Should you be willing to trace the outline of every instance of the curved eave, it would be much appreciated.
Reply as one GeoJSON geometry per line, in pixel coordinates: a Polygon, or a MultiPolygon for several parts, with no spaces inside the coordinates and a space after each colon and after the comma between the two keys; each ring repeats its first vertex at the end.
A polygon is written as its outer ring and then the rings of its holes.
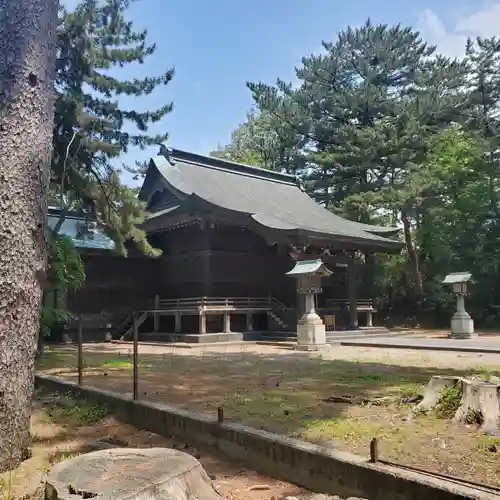
{"type": "Polygon", "coordinates": [[[200,211],[215,212],[222,210],[226,213],[231,214],[236,218],[245,217],[248,227],[252,228],[261,234],[267,239],[269,239],[270,231],[274,234],[274,239],[289,243],[306,241],[310,242],[311,239],[324,243],[340,243],[348,245],[355,249],[364,249],[368,251],[378,251],[388,253],[399,253],[403,247],[404,243],[379,236],[367,234],[367,238],[359,238],[347,235],[320,232],[309,229],[302,228],[298,228],[289,222],[274,218],[259,219],[258,214],[250,214],[219,207],[209,201],[202,198],[195,194],[191,194],[187,201],[192,208],[200,211]]]}
{"type": "Polygon", "coordinates": [[[173,206],[151,213],[147,219],[137,227],[149,233],[166,229],[174,223],[175,225],[175,220],[186,215],[185,205],[184,203],[180,203],[173,206]]]}
{"type": "Polygon", "coordinates": [[[369,233],[381,236],[387,236],[394,235],[398,234],[401,230],[401,228],[395,227],[391,227],[377,226],[361,223],[356,223],[358,227],[364,231],[369,233]]]}

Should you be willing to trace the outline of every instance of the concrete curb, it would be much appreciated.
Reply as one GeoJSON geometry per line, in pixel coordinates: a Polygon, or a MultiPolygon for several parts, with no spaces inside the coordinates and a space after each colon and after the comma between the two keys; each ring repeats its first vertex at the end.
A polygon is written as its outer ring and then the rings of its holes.
{"type": "Polygon", "coordinates": [[[319,492],[346,497],[360,497],[372,500],[454,500],[463,499],[500,500],[500,494],[489,493],[454,482],[444,480],[428,475],[381,464],[373,464],[358,456],[279,435],[233,423],[218,423],[216,419],[192,413],[175,407],[142,401],[133,401],[130,397],[90,387],[82,386],[47,375],[36,375],[36,385],[57,392],[69,392],[107,406],[122,420],[138,427],[164,436],[188,439],[190,443],[218,448],[231,458],[239,460],[259,472],[319,492]]]}
{"type": "Polygon", "coordinates": [[[500,349],[480,347],[454,346],[444,346],[436,345],[438,346],[428,345],[429,346],[410,344],[406,345],[390,343],[392,342],[375,343],[359,341],[341,341],[340,345],[344,346],[359,347],[388,348],[400,349],[417,350],[443,351],[454,352],[464,352],[484,354],[500,354],[500,349]]]}

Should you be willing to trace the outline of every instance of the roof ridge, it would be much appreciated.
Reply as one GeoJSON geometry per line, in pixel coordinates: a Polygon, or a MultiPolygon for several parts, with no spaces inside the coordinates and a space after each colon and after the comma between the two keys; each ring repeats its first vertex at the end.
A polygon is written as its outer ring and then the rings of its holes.
{"type": "Polygon", "coordinates": [[[295,185],[299,184],[296,176],[266,169],[235,162],[228,160],[199,154],[173,148],[169,148],[169,157],[166,157],[167,161],[173,160],[177,160],[209,168],[214,168],[227,171],[238,174],[245,175],[249,175],[273,182],[281,182],[295,185]]]}

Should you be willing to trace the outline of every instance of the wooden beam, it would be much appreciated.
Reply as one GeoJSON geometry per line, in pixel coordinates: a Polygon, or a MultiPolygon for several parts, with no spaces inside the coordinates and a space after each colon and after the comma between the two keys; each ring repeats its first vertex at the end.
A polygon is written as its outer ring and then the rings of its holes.
{"type": "Polygon", "coordinates": [[[357,279],[356,281],[357,272],[356,265],[352,261],[347,268],[348,291],[349,299],[349,306],[350,324],[349,326],[353,329],[357,329],[359,325],[358,317],[357,300],[357,279]]]}
{"type": "Polygon", "coordinates": [[[353,259],[347,256],[343,255],[331,255],[319,253],[308,254],[304,253],[300,253],[297,257],[297,261],[312,260],[320,259],[326,264],[334,265],[335,264],[343,264],[350,265],[355,261],[353,259]]]}

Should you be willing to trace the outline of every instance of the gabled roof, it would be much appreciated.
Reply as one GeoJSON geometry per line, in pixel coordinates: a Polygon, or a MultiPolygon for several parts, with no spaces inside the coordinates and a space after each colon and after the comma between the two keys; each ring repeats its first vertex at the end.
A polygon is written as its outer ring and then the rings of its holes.
{"type": "Polygon", "coordinates": [[[213,206],[247,215],[257,224],[270,230],[289,232],[303,232],[325,236],[332,240],[355,240],[381,248],[392,249],[400,248],[401,244],[380,235],[395,233],[397,229],[366,225],[344,219],[332,213],[318,204],[301,189],[293,176],[173,149],[171,148],[169,157],[157,156],[151,159],[150,166],[140,195],[142,199],[146,199],[155,179],[159,177],[174,194],[181,200],[192,198],[200,199],[213,206]]]}
{"type": "Polygon", "coordinates": [[[318,274],[322,276],[329,276],[333,274],[325,265],[322,259],[314,259],[316,260],[311,260],[297,261],[293,269],[286,273],[286,275],[294,276],[299,275],[306,275],[318,274]]]}

